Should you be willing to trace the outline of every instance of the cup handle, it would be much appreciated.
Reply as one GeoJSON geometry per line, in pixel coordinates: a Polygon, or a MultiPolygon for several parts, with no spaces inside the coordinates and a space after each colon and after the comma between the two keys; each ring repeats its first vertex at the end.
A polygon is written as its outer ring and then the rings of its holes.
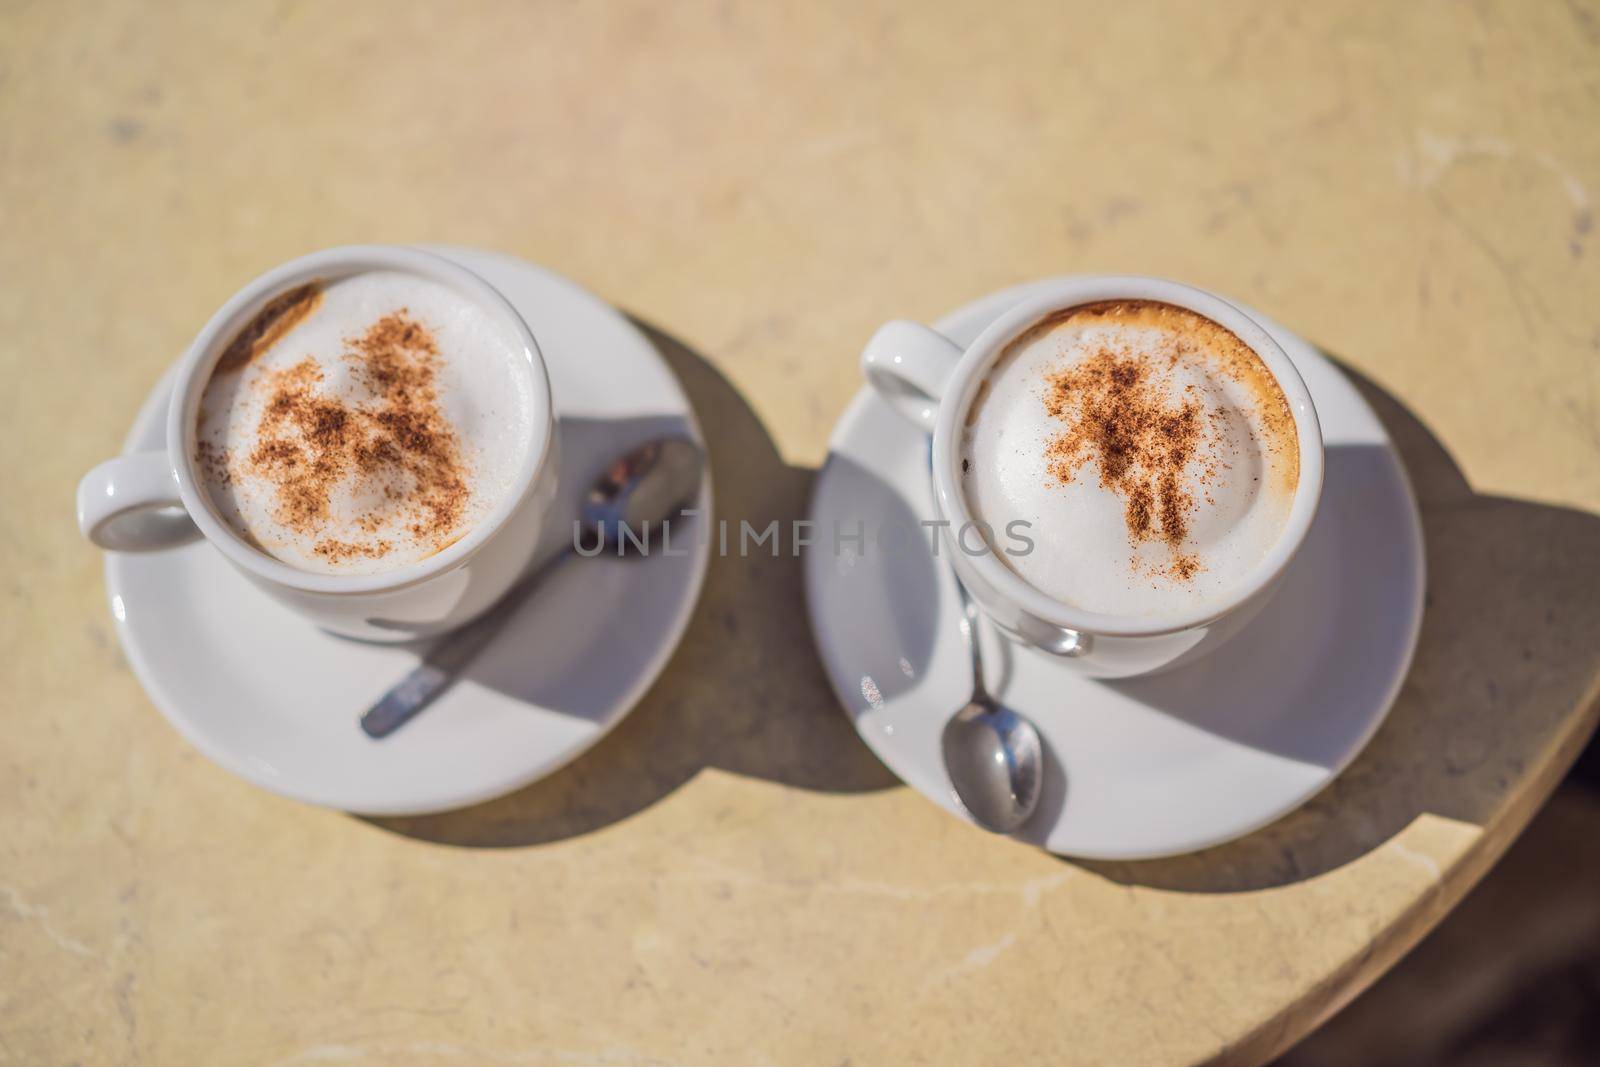
{"type": "Polygon", "coordinates": [[[962,349],[943,335],[914,322],[897,320],[880,327],[862,352],[861,365],[864,375],[877,393],[901,415],[926,433],[933,434],[939,402],[951,373],[963,354],[962,349]]]}
{"type": "Polygon", "coordinates": [[[77,521],[82,534],[100,548],[120,551],[164,548],[190,540],[198,533],[182,506],[177,480],[166,451],[129,454],[101,463],[82,478],[76,492],[77,521]]]}

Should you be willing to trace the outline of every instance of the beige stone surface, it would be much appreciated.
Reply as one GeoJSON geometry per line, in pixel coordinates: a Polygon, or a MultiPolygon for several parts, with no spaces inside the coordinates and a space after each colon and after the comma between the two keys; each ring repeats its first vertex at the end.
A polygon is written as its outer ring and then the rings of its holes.
{"type": "Polygon", "coordinates": [[[1600,676],[1600,147],[1600,11],[1593,2],[1284,5],[1184,4],[4,4],[0,23],[0,1061],[22,1063],[1129,1063],[1260,1062],[1353,996],[1426,932],[1492,863],[1542,802],[1594,725],[1600,676]],[[860,745],[828,693],[802,617],[795,561],[717,561],[687,640],[660,683],[621,728],[567,770],[514,796],[462,813],[378,824],[273,798],[209,765],[165,726],[120,658],[103,599],[100,559],[72,530],[69,500],[77,475],[116,449],[137,403],[210,312],[251,275],[300,252],[352,240],[443,241],[504,249],[562,270],[655,326],[707,422],[725,517],[799,516],[832,422],[858,386],[854,354],[883,318],[929,317],[992,288],[1055,272],[1125,270],[1175,276],[1237,295],[1303,332],[1360,374],[1401,441],[1424,507],[1431,591],[1418,662],[1388,723],[1351,771],[1303,810],[1240,842],[1167,862],[1069,863],[963,827],[893,780],[860,745]]]}

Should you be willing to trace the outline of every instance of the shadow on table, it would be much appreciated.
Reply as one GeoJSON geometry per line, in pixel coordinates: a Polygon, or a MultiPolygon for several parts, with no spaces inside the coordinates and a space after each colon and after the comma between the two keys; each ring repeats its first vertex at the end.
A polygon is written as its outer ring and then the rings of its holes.
{"type": "MultiPolygon", "coordinates": [[[[781,557],[712,554],[705,586],[683,642],[660,678],[633,712],[596,746],[562,770],[509,796],[465,809],[426,816],[369,819],[375,825],[413,838],[473,847],[508,847],[556,841],[596,830],[651,806],[708,766],[822,792],[861,792],[899,784],[859,739],[834,699],[816,652],[805,614],[801,559],[791,556],[785,531],[781,557]]],[[[678,376],[701,422],[713,470],[715,518],[728,519],[734,537],[741,518],[759,529],[776,518],[786,531],[791,520],[804,517],[815,471],[785,465],[757,417],[735,388],[702,358],[668,334],[636,321],[678,376]]]]}
{"type": "Polygon", "coordinates": [[[1238,841],[1175,858],[1131,862],[1080,862],[1080,866],[1121,883],[1195,892],[1243,891],[1301,881],[1341,866],[1368,853],[1425,813],[1479,825],[1487,822],[1510,782],[1541,763],[1549,768],[1550,789],[1585,742],[1581,736],[1564,739],[1571,752],[1552,757],[1546,748],[1561,737],[1560,724],[1593,695],[1595,650],[1600,647],[1600,518],[1581,511],[1474,493],[1441,443],[1393,397],[1340,362],[1341,367],[1376,411],[1399,448],[1420,504],[1428,566],[1426,608],[1415,660],[1392,712],[1366,750],[1331,785],[1298,811],[1238,841]]]}

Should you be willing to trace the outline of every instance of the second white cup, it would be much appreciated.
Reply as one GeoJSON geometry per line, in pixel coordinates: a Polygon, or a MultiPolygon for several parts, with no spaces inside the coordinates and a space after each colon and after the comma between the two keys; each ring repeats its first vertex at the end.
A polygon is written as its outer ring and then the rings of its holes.
{"type": "Polygon", "coordinates": [[[892,409],[931,436],[933,495],[949,560],[977,605],[1003,633],[1020,643],[1057,658],[1064,666],[1098,677],[1130,677],[1165,669],[1201,656],[1237,632],[1267,601],[1310,529],[1321,494],[1324,461],[1322,437],[1311,396],[1294,365],[1269,333],[1240,309],[1210,293],[1171,281],[1135,276],[1091,276],[1058,282],[1004,313],[966,349],[920,324],[897,320],[880,328],[865,348],[861,362],[867,380],[892,409]],[[1188,309],[1230,330],[1254,351],[1279,384],[1296,424],[1299,452],[1299,476],[1282,532],[1263,558],[1234,589],[1197,607],[1166,615],[1114,615],[1087,611],[1044,594],[989,552],[964,552],[959,535],[977,522],[961,489],[961,432],[984,375],[1011,342],[1051,314],[1080,305],[1113,300],[1154,301],[1188,309]]]}

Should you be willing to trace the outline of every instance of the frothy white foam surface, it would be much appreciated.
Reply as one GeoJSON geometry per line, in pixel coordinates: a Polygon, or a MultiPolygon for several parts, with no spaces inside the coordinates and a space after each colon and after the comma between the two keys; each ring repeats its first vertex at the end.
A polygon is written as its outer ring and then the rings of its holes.
{"type": "Polygon", "coordinates": [[[1198,320],[1233,342],[1233,351],[1219,353],[1217,337],[1205,330],[1176,332],[1137,321],[1121,322],[1069,317],[1031,331],[1013,343],[990,370],[969,413],[963,441],[963,487],[971,512],[994,530],[998,557],[1029,583],[1051,597],[1084,610],[1117,615],[1153,616],[1191,609],[1230,593],[1276,542],[1286,522],[1298,469],[1297,446],[1285,401],[1263,365],[1237,339],[1203,318],[1198,320]],[[1187,511],[1187,535],[1178,549],[1157,538],[1141,539],[1130,533],[1127,497],[1103,485],[1094,462],[1084,462],[1069,482],[1052,473],[1049,448],[1073,427],[1071,415],[1052,415],[1047,402],[1051,379],[1109,349],[1141,362],[1168,403],[1178,407],[1188,398],[1201,406],[1203,432],[1182,474],[1182,484],[1194,503],[1187,511]],[[1008,555],[1005,549],[1022,547],[1006,535],[1008,522],[1027,521],[1034,548],[1025,555],[1008,555]],[[1197,566],[1186,578],[1172,566],[1181,553],[1197,566]],[[1255,363],[1249,374],[1237,374],[1240,349],[1255,363]],[[1280,404],[1276,419],[1262,412],[1264,404],[1280,404]]]}
{"type": "Polygon", "coordinates": [[[217,370],[203,394],[196,430],[198,445],[224,457],[227,462],[197,465],[217,512],[238,533],[272,556],[301,570],[323,573],[356,574],[385,572],[428,557],[464,535],[497,507],[513,487],[532,441],[532,392],[519,339],[485,309],[444,284],[402,271],[374,270],[329,282],[313,311],[240,370],[217,370]],[[275,484],[250,472],[241,460],[257,449],[271,378],[312,358],[321,376],[314,391],[353,407],[371,406],[378,396],[350,345],[382,318],[401,310],[431,333],[439,354],[434,366],[438,408],[454,433],[468,494],[452,531],[414,532],[415,508],[374,480],[350,472],[330,488],[326,520],[311,527],[286,521],[275,484]],[[383,554],[333,557],[316,549],[330,539],[347,543],[388,544],[383,554]]]}

